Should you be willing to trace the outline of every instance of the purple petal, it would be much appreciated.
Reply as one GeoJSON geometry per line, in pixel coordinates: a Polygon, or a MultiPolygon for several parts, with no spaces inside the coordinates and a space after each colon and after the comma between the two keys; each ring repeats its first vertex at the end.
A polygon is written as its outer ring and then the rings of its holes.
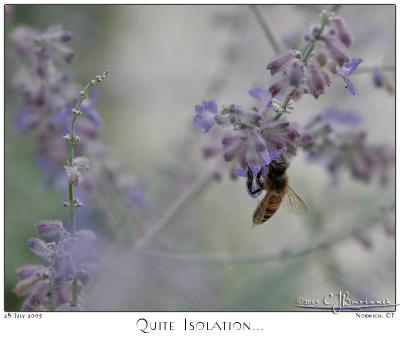
{"type": "Polygon", "coordinates": [[[348,77],[343,77],[344,80],[346,84],[346,87],[353,96],[356,96],[357,94],[356,90],[354,86],[348,77]]]}
{"type": "Polygon", "coordinates": [[[268,105],[271,100],[271,95],[266,89],[260,88],[254,88],[249,91],[249,94],[253,97],[261,101],[263,103],[268,105]]]}
{"type": "Polygon", "coordinates": [[[233,174],[240,177],[247,177],[247,170],[245,169],[237,168],[233,170],[233,174]]]}
{"type": "Polygon", "coordinates": [[[282,155],[286,148],[282,147],[284,148],[278,149],[280,150],[274,151],[269,153],[269,156],[271,160],[272,161],[277,159],[282,155]]]}
{"type": "Polygon", "coordinates": [[[363,60],[362,58],[353,58],[351,62],[344,65],[345,68],[348,69],[346,73],[349,75],[355,71],[360,63],[364,61],[363,60]]]}
{"type": "Polygon", "coordinates": [[[16,115],[16,116],[14,120],[14,126],[16,130],[20,133],[26,133],[29,128],[29,127],[34,120],[35,116],[33,111],[29,108],[27,107],[23,107],[16,115]]]}
{"type": "Polygon", "coordinates": [[[217,103],[213,100],[211,100],[203,103],[205,103],[205,109],[211,111],[213,113],[217,113],[218,111],[217,103]]]}
{"type": "Polygon", "coordinates": [[[258,174],[260,167],[257,165],[250,162],[249,161],[248,166],[253,175],[256,176],[258,174]]]}

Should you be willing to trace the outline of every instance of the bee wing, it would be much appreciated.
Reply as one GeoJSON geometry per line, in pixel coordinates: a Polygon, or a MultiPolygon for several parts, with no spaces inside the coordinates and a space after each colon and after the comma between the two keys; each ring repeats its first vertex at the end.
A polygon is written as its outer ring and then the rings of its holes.
{"type": "Polygon", "coordinates": [[[282,205],[287,211],[292,213],[296,215],[302,215],[306,213],[307,211],[307,207],[306,205],[300,197],[292,190],[290,186],[289,185],[287,192],[282,201],[282,205]]]}

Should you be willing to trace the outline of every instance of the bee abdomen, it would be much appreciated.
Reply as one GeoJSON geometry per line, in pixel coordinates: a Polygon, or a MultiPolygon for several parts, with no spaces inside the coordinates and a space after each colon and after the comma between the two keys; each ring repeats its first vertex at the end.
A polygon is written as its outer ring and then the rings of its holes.
{"type": "Polygon", "coordinates": [[[272,217],[279,208],[281,204],[283,196],[279,193],[273,193],[269,196],[269,200],[264,203],[261,208],[263,212],[263,214],[260,218],[259,212],[256,211],[254,216],[253,221],[256,224],[261,224],[263,223],[272,217]]]}

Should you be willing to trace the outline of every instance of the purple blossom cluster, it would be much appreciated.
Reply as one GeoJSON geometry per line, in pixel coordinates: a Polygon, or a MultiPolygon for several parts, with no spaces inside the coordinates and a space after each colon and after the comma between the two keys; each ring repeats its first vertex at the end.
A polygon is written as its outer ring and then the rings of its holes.
{"type": "Polygon", "coordinates": [[[367,132],[360,127],[362,120],[360,115],[352,112],[342,111],[333,106],[328,108],[311,119],[309,123],[304,128],[311,137],[309,143],[304,146],[304,150],[308,153],[308,157],[310,161],[318,162],[324,166],[331,175],[333,184],[337,184],[340,169],[348,169],[353,177],[361,181],[368,182],[375,176],[379,176],[380,181],[383,185],[387,184],[390,170],[392,169],[395,161],[395,152],[385,145],[369,143],[367,137],[367,132]]]}
{"type": "MultiPolygon", "coordinates": [[[[303,53],[293,50],[283,53],[271,61],[266,67],[273,78],[267,88],[256,88],[249,91],[250,95],[259,101],[259,106],[248,109],[235,104],[218,108],[216,102],[212,100],[203,102],[195,107],[194,127],[201,128],[205,134],[213,127],[217,125],[229,130],[222,137],[222,146],[208,146],[203,151],[205,156],[210,157],[222,152],[226,162],[234,162],[233,174],[246,177],[251,172],[253,180],[260,171],[265,176],[268,165],[274,160],[280,159],[287,164],[299,148],[311,148],[315,139],[313,133],[301,127],[287,118],[284,114],[290,114],[294,109],[294,102],[298,100],[305,94],[310,94],[316,99],[325,92],[331,83],[331,75],[338,75],[344,80],[346,88],[352,95],[356,95],[356,90],[349,77],[362,61],[361,57],[350,59],[348,51],[352,41],[351,34],[343,19],[331,13],[323,11],[320,24],[312,26],[304,38],[308,44],[303,53]]],[[[255,190],[258,185],[254,183],[255,190]]]]}
{"type": "MultiPolygon", "coordinates": [[[[73,34],[59,26],[53,26],[44,31],[40,31],[26,26],[18,26],[10,33],[10,42],[19,56],[26,62],[17,70],[12,83],[21,101],[21,107],[14,120],[14,127],[20,133],[31,133],[35,136],[37,151],[37,163],[44,174],[44,184],[57,186],[60,191],[65,191],[65,175],[62,171],[67,154],[65,142],[61,137],[68,133],[71,120],[71,111],[79,96],[80,87],[71,81],[68,73],[60,69],[59,65],[64,62],[71,63],[75,54],[69,46],[73,34]]],[[[80,196],[84,198],[88,218],[94,214],[102,214],[105,227],[110,232],[115,232],[115,216],[103,198],[104,188],[104,183],[108,184],[120,193],[128,206],[142,210],[147,207],[143,182],[127,172],[119,160],[99,141],[99,131],[103,122],[102,117],[95,105],[99,95],[95,91],[81,103],[82,116],[76,129],[80,139],[76,147],[78,153],[88,155],[99,161],[92,167],[92,171],[78,190],[80,196]],[[112,168],[106,164],[112,163],[112,168]],[[90,209],[93,214],[88,213],[90,209]]],[[[73,168],[67,168],[67,176],[74,176],[75,181],[80,182],[79,174],[73,168]]]]}
{"type": "Polygon", "coordinates": [[[93,260],[95,259],[95,250],[94,246],[95,234],[89,230],[80,230],[72,234],[65,230],[61,221],[57,220],[43,220],[36,223],[37,237],[28,238],[27,245],[34,254],[43,260],[46,264],[32,264],[24,265],[17,269],[18,282],[14,290],[17,295],[26,297],[21,307],[21,311],[67,311],[80,309],[80,298],[89,278],[94,272],[93,260]],[[77,296],[77,303],[73,306],[72,302],[73,290],[77,296]],[[77,285],[74,290],[74,279],[77,285]]]}
{"type": "Polygon", "coordinates": [[[79,94],[79,98],[70,114],[72,118],[70,131],[63,137],[69,148],[68,158],[64,167],[68,194],[68,201],[63,204],[69,210],[70,226],[70,231],[65,230],[62,222],[58,220],[42,220],[36,224],[37,232],[37,237],[28,239],[28,246],[35,255],[47,261],[48,266],[28,265],[22,267],[17,270],[19,281],[14,290],[18,296],[29,295],[22,305],[21,309],[28,311],[36,310],[40,311],[51,310],[77,310],[81,308],[80,299],[83,288],[90,275],[90,271],[93,267],[95,255],[94,248],[95,234],[90,230],[82,230],[76,231],[76,219],[75,210],[83,206],[78,196],[74,192],[74,188],[81,185],[84,181],[84,176],[89,170],[89,160],[82,156],[75,157],[75,147],[80,143],[80,137],[76,133],[77,120],[82,116],[81,106],[82,102],[88,95],[89,87],[104,80],[110,71],[106,70],[103,74],[90,81],[79,94]]]}

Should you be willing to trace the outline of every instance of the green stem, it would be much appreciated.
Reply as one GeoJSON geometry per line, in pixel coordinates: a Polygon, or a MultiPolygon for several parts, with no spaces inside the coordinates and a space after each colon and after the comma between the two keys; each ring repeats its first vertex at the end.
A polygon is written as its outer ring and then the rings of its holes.
{"type": "MultiPolygon", "coordinates": [[[[83,101],[88,95],[88,90],[92,83],[88,83],[80,93],[79,97],[74,107],[73,112],[73,116],[71,121],[69,141],[69,147],[68,166],[72,167],[75,151],[75,144],[77,143],[76,136],[76,126],[77,120],[79,116],[75,112],[80,111],[80,107],[83,101]]],[[[70,229],[71,233],[75,233],[76,228],[75,225],[75,214],[74,199],[73,186],[69,181],[68,186],[68,201],[69,205],[70,225],[70,229]]],[[[74,276],[72,284],[72,288],[71,307],[76,309],[78,301],[78,287],[77,278],[78,277],[74,276]]]]}
{"type": "Polygon", "coordinates": [[[250,8],[254,14],[266,37],[269,41],[275,53],[279,53],[280,49],[277,41],[274,36],[270,27],[269,26],[267,21],[263,16],[260,10],[257,5],[250,5],[250,8]]]}
{"type": "Polygon", "coordinates": [[[146,246],[167,226],[188,206],[192,203],[194,199],[198,197],[214,180],[214,171],[211,171],[201,178],[184,194],[178,199],[153,227],[150,231],[141,238],[136,241],[136,247],[141,248],[146,246]]]}
{"type": "Polygon", "coordinates": [[[157,258],[181,261],[206,263],[215,264],[230,264],[253,263],[258,263],[284,260],[298,257],[329,248],[336,244],[358,235],[363,232],[377,225],[385,216],[395,208],[395,203],[390,203],[392,204],[380,208],[368,219],[364,221],[365,213],[360,216],[362,221],[352,229],[347,228],[348,224],[342,228],[343,232],[333,236],[328,237],[319,241],[305,246],[296,250],[283,250],[277,253],[253,254],[240,254],[222,253],[188,254],[151,251],[146,252],[149,256],[153,256],[157,258]]]}

